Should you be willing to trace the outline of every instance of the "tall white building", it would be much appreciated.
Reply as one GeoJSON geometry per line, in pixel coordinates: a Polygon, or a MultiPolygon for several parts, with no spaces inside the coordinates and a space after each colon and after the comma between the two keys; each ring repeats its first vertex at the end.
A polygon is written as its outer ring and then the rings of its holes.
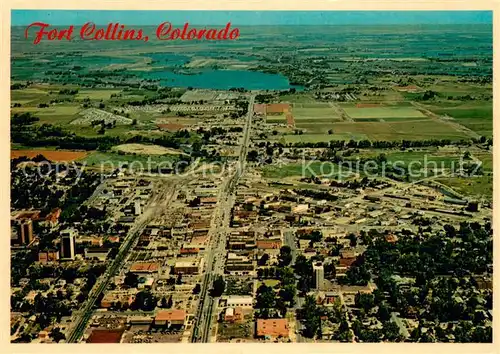
{"type": "Polygon", "coordinates": [[[322,263],[318,262],[313,264],[313,270],[315,281],[315,289],[318,290],[322,290],[324,285],[324,267],[322,263]]]}
{"type": "Polygon", "coordinates": [[[76,241],[77,231],[74,229],[67,229],[62,231],[61,230],[60,238],[61,236],[60,247],[60,260],[72,260],[75,258],[76,246],[76,241]]]}
{"type": "Polygon", "coordinates": [[[140,215],[141,213],[141,204],[140,200],[136,200],[134,204],[134,209],[135,215],[140,215]]]}

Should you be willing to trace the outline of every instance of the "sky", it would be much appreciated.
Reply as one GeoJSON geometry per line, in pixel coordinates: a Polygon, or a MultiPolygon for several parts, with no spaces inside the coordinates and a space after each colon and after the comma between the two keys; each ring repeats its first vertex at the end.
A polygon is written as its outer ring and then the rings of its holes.
{"type": "Polygon", "coordinates": [[[308,11],[162,11],[156,10],[152,11],[84,10],[12,10],[12,26],[19,26],[28,25],[34,22],[43,22],[53,25],[81,25],[90,21],[98,25],[116,22],[127,25],[157,25],[163,22],[168,21],[175,25],[187,23],[198,25],[224,25],[230,21],[234,26],[257,25],[347,25],[434,24],[492,24],[492,11],[308,11]]]}

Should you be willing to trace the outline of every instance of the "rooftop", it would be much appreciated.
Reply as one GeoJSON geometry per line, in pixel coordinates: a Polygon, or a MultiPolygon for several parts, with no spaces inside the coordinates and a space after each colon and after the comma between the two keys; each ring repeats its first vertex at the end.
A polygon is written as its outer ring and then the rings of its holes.
{"type": "Polygon", "coordinates": [[[186,311],[182,310],[169,310],[165,311],[158,311],[155,317],[155,321],[184,321],[186,316],[186,311]]]}
{"type": "Polygon", "coordinates": [[[257,319],[257,336],[261,337],[265,336],[276,337],[288,337],[289,331],[288,323],[287,319],[257,319]]]}

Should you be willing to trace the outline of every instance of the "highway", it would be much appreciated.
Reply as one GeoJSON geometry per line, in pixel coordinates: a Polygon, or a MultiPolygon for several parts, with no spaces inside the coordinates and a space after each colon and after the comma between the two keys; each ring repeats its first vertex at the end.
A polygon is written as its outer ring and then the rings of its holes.
{"type": "Polygon", "coordinates": [[[126,238],[120,248],[116,257],[108,267],[106,271],[97,281],[92,289],[86,302],[83,304],[75,321],[75,326],[72,328],[67,337],[67,343],[76,343],[81,338],[94,311],[94,307],[99,296],[106,288],[115,274],[122,266],[129,252],[137,242],[143,230],[160,209],[167,206],[177,193],[172,184],[169,188],[165,189],[164,192],[153,197],[145,208],[145,212],[137,218],[135,223],[130,230],[126,238]]]}
{"type": "Polygon", "coordinates": [[[222,185],[220,190],[218,202],[214,220],[212,227],[214,238],[211,237],[210,247],[207,251],[205,261],[206,267],[201,289],[199,302],[192,333],[191,341],[205,343],[209,342],[214,314],[214,310],[217,306],[218,298],[214,298],[210,296],[210,289],[215,279],[219,276],[224,274],[224,267],[226,252],[226,237],[229,232],[229,226],[231,214],[231,210],[234,204],[235,198],[234,194],[240,178],[243,174],[245,166],[250,138],[251,123],[253,115],[254,96],[252,95],[249,100],[248,112],[241,145],[238,162],[235,173],[227,179],[222,185]]]}

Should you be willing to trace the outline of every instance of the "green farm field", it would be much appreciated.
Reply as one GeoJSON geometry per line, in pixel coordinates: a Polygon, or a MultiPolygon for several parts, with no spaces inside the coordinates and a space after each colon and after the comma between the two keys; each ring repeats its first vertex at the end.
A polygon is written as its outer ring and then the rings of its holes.
{"type": "Polygon", "coordinates": [[[488,137],[492,137],[493,133],[493,107],[492,102],[473,102],[464,104],[460,102],[444,107],[437,105],[428,105],[425,107],[434,113],[439,115],[452,117],[458,123],[472,130],[481,135],[488,137]]]}
{"type": "Polygon", "coordinates": [[[368,139],[373,141],[382,140],[393,141],[410,140],[448,139],[453,140],[459,140],[469,138],[464,133],[455,130],[447,124],[437,121],[430,122],[426,120],[408,122],[404,121],[392,122],[345,122],[333,123],[327,126],[323,125],[306,126],[312,130],[315,126],[319,127],[315,135],[312,131],[302,135],[288,135],[284,137],[286,142],[295,142],[304,141],[312,142],[351,139],[356,140],[368,139]],[[327,134],[328,129],[332,129],[332,134],[327,134]]]}
{"type": "Polygon", "coordinates": [[[356,108],[349,108],[345,107],[344,110],[351,118],[358,119],[368,119],[379,118],[383,119],[400,118],[427,118],[424,114],[417,110],[413,108],[409,107],[378,107],[356,108]]]}

